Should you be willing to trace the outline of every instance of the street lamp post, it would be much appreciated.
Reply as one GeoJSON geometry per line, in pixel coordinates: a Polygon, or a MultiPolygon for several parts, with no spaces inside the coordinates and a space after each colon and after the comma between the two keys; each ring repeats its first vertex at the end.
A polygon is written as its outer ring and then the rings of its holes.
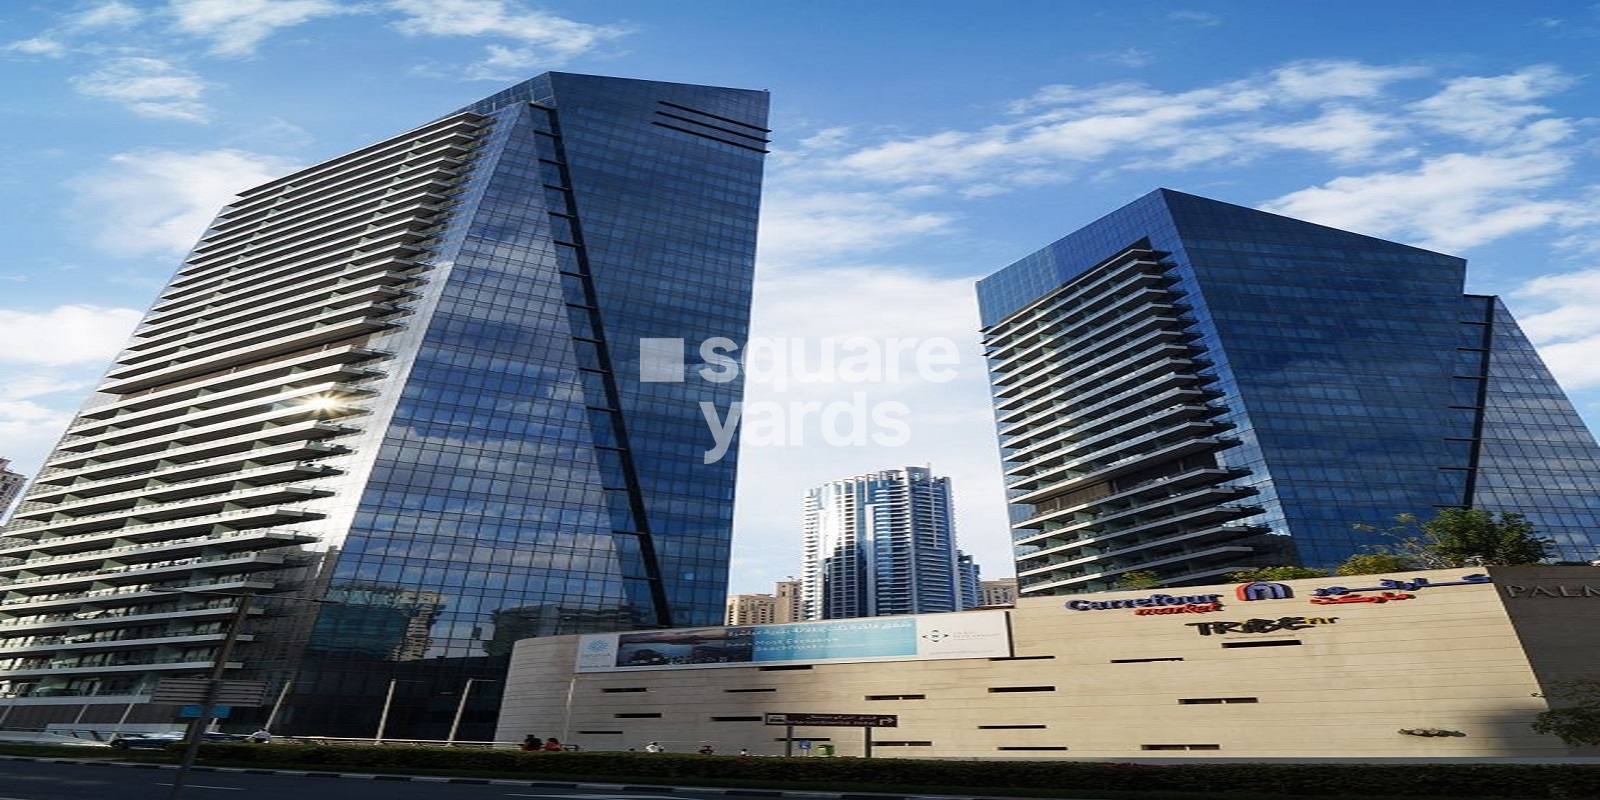
{"type": "MultiPolygon", "coordinates": [[[[254,594],[227,594],[240,598],[228,623],[224,637],[218,647],[211,667],[207,675],[207,686],[200,712],[188,724],[185,735],[185,748],[172,782],[169,798],[176,800],[181,793],[185,780],[197,757],[204,730],[214,714],[214,705],[227,668],[228,660],[241,632],[243,622],[249,611],[254,594]]],[[[221,592],[189,591],[181,589],[155,589],[159,591],[200,594],[226,594],[221,592]]]]}
{"type": "Polygon", "coordinates": [[[454,746],[459,726],[464,714],[472,688],[473,684],[477,682],[493,682],[493,679],[467,678],[454,717],[447,736],[447,746],[454,746]]]}
{"type": "MultiPolygon", "coordinates": [[[[244,621],[249,613],[255,594],[172,587],[152,587],[153,591],[174,593],[237,597],[239,601],[230,617],[223,640],[219,645],[207,675],[207,686],[199,715],[189,722],[185,734],[185,748],[172,782],[169,800],[178,800],[187,776],[197,758],[205,727],[213,717],[215,704],[226,672],[229,659],[241,633],[244,621]]],[[[341,604],[336,601],[315,598],[276,596],[274,599],[327,604],[341,604]]]]}

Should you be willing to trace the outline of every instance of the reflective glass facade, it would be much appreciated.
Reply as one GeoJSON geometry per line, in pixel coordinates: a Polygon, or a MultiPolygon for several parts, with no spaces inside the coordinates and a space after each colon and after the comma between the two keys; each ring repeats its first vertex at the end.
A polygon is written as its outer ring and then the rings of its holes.
{"type": "Polygon", "coordinates": [[[1153,570],[1169,585],[1199,584],[1247,567],[1287,564],[1331,567],[1377,539],[1351,526],[1389,523],[1395,515],[1463,506],[1522,513],[1559,544],[1561,559],[1591,560],[1600,549],[1600,449],[1510,316],[1495,298],[1463,295],[1465,260],[1168,190],[1158,190],[978,283],[1013,515],[1018,574],[1024,594],[1110,589],[1127,571],[1153,570]]]}
{"type": "MultiPolygon", "coordinates": [[[[746,338],[768,95],[755,91],[550,72],[402,135],[245,192],[212,225],[56,450],[0,545],[0,684],[44,722],[66,697],[102,717],[143,701],[160,678],[202,675],[237,622],[233,677],[269,681],[273,706],[243,713],[241,726],[271,721],[277,732],[398,738],[485,738],[491,731],[505,660],[515,639],[576,632],[718,624],[723,616],[736,463],[732,454],[711,464],[703,402],[726,411],[742,394],[738,381],[641,380],[640,339],[679,339],[691,351],[707,338],[746,338]]],[[[171,719],[171,707],[136,706],[135,718],[171,719]]]]}

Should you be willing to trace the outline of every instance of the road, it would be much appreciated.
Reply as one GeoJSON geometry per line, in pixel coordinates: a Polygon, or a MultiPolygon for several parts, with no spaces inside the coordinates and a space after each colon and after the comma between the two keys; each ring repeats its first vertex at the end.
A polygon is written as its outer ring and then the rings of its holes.
{"type": "MultiPolygon", "coordinates": [[[[286,775],[223,771],[199,770],[190,773],[180,794],[181,800],[282,800],[487,800],[695,800],[766,797],[784,794],[772,791],[710,790],[703,792],[681,789],[670,793],[633,790],[599,784],[585,784],[575,788],[526,786],[527,781],[508,780],[490,783],[445,782],[447,779],[337,778],[327,775],[286,775]]],[[[140,765],[38,762],[0,759],[0,800],[169,800],[174,769],[140,765]]],[[[814,798],[834,797],[828,793],[807,793],[814,798]]]]}

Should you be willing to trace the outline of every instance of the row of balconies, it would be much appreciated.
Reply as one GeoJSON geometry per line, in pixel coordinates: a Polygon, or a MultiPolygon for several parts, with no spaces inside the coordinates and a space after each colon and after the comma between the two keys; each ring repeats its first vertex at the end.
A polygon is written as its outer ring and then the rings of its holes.
{"type": "Polygon", "coordinates": [[[101,530],[115,530],[117,523],[130,522],[137,525],[190,517],[214,515],[237,505],[263,506],[284,502],[328,496],[332,492],[315,484],[269,484],[180,499],[174,502],[145,504],[133,509],[76,516],[60,515],[48,520],[35,520],[17,527],[17,531],[53,532],[63,534],[97,532],[101,530]]]}
{"type": "MultiPolygon", "coordinates": [[[[1036,454],[1030,461],[1006,463],[1004,474],[1019,481],[1044,478],[1072,465],[1074,469],[1095,469],[1097,463],[1120,457],[1128,451],[1150,446],[1151,438],[1197,437],[1228,429],[1231,425],[1208,421],[1223,412],[1222,408],[1203,404],[1180,404],[1161,409],[1144,418],[1125,422],[1109,429],[1096,431],[1081,439],[1072,440],[1053,450],[1036,454]]],[[[1092,431],[1098,424],[1091,424],[1084,426],[1092,431]]]]}
{"type": "Polygon", "coordinates": [[[1162,332],[1154,332],[1148,340],[1130,343],[1126,348],[1093,365],[1083,365],[1098,368],[1088,372],[1061,370],[1046,371],[1029,379],[1028,383],[996,388],[997,409],[1003,422],[1014,420],[1013,411],[1048,395],[1068,401],[1090,390],[1110,384],[1136,373],[1147,374],[1164,370],[1187,374],[1210,364],[1197,356],[1196,348],[1185,342],[1176,340],[1162,332]],[[1149,369],[1156,364],[1164,365],[1155,370],[1149,369]]]}
{"type": "Polygon", "coordinates": [[[1005,432],[1010,433],[1013,427],[1028,424],[1064,409],[1076,409],[1078,403],[1097,404],[1106,396],[1134,391],[1142,387],[1159,386],[1166,382],[1185,382],[1202,386],[1215,379],[1194,372],[1203,362],[1191,359],[1193,348],[1174,344],[1161,347],[1167,357],[1151,359],[1142,358],[1130,369],[1115,368],[1064,384],[1055,386],[1045,393],[1031,390],[1016,397],[997,396],[997,419],[1005,432]]]}
{"type": "MultiPolygon", "coordinates": [[[[63,437],[61,446],[76,452],[92,452],[95,447],[114,447],[151,440],[159,441],[183,438],[198,430],[213,430],[226,423],[243,424],[274,420],[303,410],[306,402],[335,395],[353,400],[373,394],[374,388],[350,383],[329,382],[305,384],[273,391],[271,387],[262,387],[269,393],[235,397],[205,404],[196,399],[181,407],[168,408],[166,414],[146,413],[129,418],[114,426],[106,425],[96,426],[94,435],[71,435],[63,437]]],[[[338,409],[327,409],[324,415],[342,411],[347,415],[358,413],[360,408],[346,405],[338,409]]]]}
{"type": "Polygon", "coordinates": [[[1161,515],[1154,515],[1123,527],[1104,530],[1080,529],[1042,532],[1018,538],[1013,546],[1035,548],[1029,551],[1029,558],[1048,556],[1077,560],[1079,556],[1068,554],[1146,549],[1166,542],[1202,536],[1223,536],[1236,539],[1238,531],[1228,523],[1261,513],[1262,509],[1256,506],[1218,505],[1161,515]]]}
{"type": "Polygon", "coordinates": [[[1049,427],[1041,426],[1026,436],[1006,436],[1002,439],[1005,449],[1004,460],[1009,463],[1022,463],[1032,454],[1050,448],[1082,449],[1085,443],[1111,429],[1121,429],[1141,421],[1151,424],[1174,415],[1175,410],[1201,408],[1216,409],[1219,414],[1223,409],[1202,402],[1208,396],[1200,390],[1178,386],[1160,392],[1147,394],[1131,392],[1122,396],[1122,402],[1099,409],[1101,413],[1064,415],[1049,427]]]}
{"type": "Polygon", "coordinates": [[[195,251],[196,261],[223,256],[252,241],[263,228],[276,227],[281,230],[301,219],[315,220],[326,215],[326,208],[333,204],[354,204],[364,197],[429,178],[443,170],[454,172],[469,169],[475,142],[468,132],[476,127],[468,125],[431,143],[420,143],[414,139],[400,144],[391,139],[385,152],[370,151],[364,155],[354,154],[317,165],[309,170],[260,186],[223,211],[195,251]]]}
{"type": "Polygon", "coordinates": [[[1158,436],[1151,436],[1148,441],[1137,443],[1150,449],[1138,450],[1106,462],[1088,466],[1084,472],[1072,474],[1064,470],[1046,480],[1031,480],[1007,487],[1011,504],[1030,505],[1060,495],[1067,494],[1092,484],[1111,480],[1122,475],[1142,471],[1162,463],[1239,445],[1239,440],[1216,437],[1188,438],[1173,442],[1166,441],[1158,436]]]}
{"type": "Polygon", "coordinates": [[[287,554],[272,552],[252,551],[243,553],[229,553],[207,556],[198,556],[145,563],[106,566],[97,569],[15,578],[0,586],[0,590],[14,595],[37,589],[71,590],[80,587],[126,584],[149,581],[168,575],[186,574],[202,568],[210,572],[233,572],[283,564],[287,558],[287,554]]]}
{"type": "MultiPolygon", "coordinates": [[[[125,555],[184,557],[191,551],[240,549],[271,543],[287,545],[315,541],[315,534],[269,528],[211,532],[203,535],[146,543],[106,547],[58,555],[5,558],[6,564],[0,567],[0,580],[7,574],[23,571],[39,572],[52,567],[65,567],[73,564],[125,555]]],[[[45,540],[44,545],[58,545],[57,540],[45,540]]]]}
{"type": "Polygon", "coordinates": [[[337,472],[333,466],[307,461],[295,461],[238,470],[233,472],[169,483],[154,482],[144,487],[121,492],[93,495],[87,497],[69,496],[57,503],[31,501],[18,509],[15,519],[44,519],[56,514],[73,516],[122,510],[132,511],[140,506],[155,503],[165,503],[216,495],[220,486],[224,492],[236,490],[239,485],[261,485],[308,479],[337,472]]]}
{"type": "MultiPolygon", "coordinates": [[[[149,604],[108,608],[98,607],[62,612],[12,616],[0,620],[0,629],[35,631],[80,631],[93,628],[115,628],[189,619],[195,620],[231,616],[235,611],[235,600],[214,599],[197,604],[192,602],[180,603],[169,600],[149,604]]],[[[162,598],[171,598],[170,593],[162,598]]]]}
{"type": "Polygon", "coordinates": [[[138,332],[152,330],[159,335],[164,328],[187,325],[197,314],[203,314],[210,308],[248,302],[253,295],[244,288],[258,288],[269,297],[293,292],[303,281],[308,290],[329,287],[373,273],[392,273],[415,281],[430,268],[422,260],[427,250],[414,239],[393,239],[385,241],[366,241],[347,250],[286,251],[271,258],[253,258],[249,265],[248,273],[238,276],[243,282],[223,282],[211,292],[157,305],[138,332]]]}
{"type": "Polygon", "coordinates": [[[1183,315],[1190,311],[1189,307],[1172,302],[1166,293],[1153,292],[1147,297],[1128,298],[1141,301],[1138,305],[1108,308],[1093,318],[1049,336],[1041,336],[1020,349],[996,349],[990,352],[991,370],[1003,373],[1025,371],[1059,353],[1075,353],[1091,349],[1108,340],[1148,326],[1151,320],[1178,320],[1181,327],[1192,325],[1183,315]]]}
{"type": "Polygon", "coordinates": [[[438,119],[400,135],[351,152],[331,161],[323,162],[240,193],[240,200],[221,216],[227,219],[237,219],[255,209],[264,208],[289,188],[307,185],[311,182],[332,180],[345,173],[369,171],[373,159],[391,158],[395,153],[409,154],[425,148],[456,147],[469,148],[477,144],[479,137],[494,124],[490,118],[470,111],[438,119]]]}
{"type": "Polygon", "coordinates": [[[259,276],[258,293],[231,298],[216,298],[204,303],[193,304],[149,317],[136,333],[142,339],[129,349],[139,349],[148,342],[160,342],[162,338],[190,330],[197,324],[218,324],[242,314],[247,315],[257,301],[271,305],[300,298],[349,293],[369,286],[400,290],[426,281],[420,276],[427,268],[416,263],[397,263],[391,259],[367,258],[355,263],[339,260],[292,261],[259,276]]]}
{"type": "Polygon", "coordinates": [[[274,580],[247,576],[220,576],[190,581],[176,581],[153,584],[6,598],[0,600],[0,607],[7,613],[22,613],[57,606],[76,606],[92,600],[98,603],[127,605],[157,599],[168,599],[170,589],[201,589],[209,591],[270,590],[277,584],[274,580]]]}
{"type": "Polygon", "coordinates": [[[1023,590],[1029,597],[1042,592],[1067,593],[1115,588],[1114,581],[1118,576],[1134,571],[1160,571],[1163,567],[1180,566],[1185,570],[1182,574],[1165,576],[1164,585],[1173,586],[1192,584],[1195,578],[1203,576],[1221,576],[1245,568],[1245,557],[1255,552],[1254,548],[1243,545],[1222,545],[1204,549],[1141,559],[1136,556],[1108,561],[1090,559],[1081,565],[1034,573],[1023,579],[1019,561],[1019,579],[1023,580],[1023,590]]]}
{"type": "Polygon", "coordinates": [[[129,415],[195,401],[201,398],[224,398],[235,392],[260,392],[264,383],[271,381],[270,387],[295,385],[300,380],[315,381],[341,373],[337,372],[325,374],[321,371],[332,367],[358,379],[371,371],[366,362],[393,357],[393,353],[361,344],[336,343],[272,362],[250,363],[207,376],[205,383],[142,390],[85,409],[74,424],[76,431],[80,423],[108,421],[129,415]]]}
{"type": "Polygon", "coordinates": [[[1123,327],[1142,316],[1150,316],[1153,310],[1160,310],[1167,316],[1177,316],[1179,312],[1174,302],[1175,295],[1159,287],[1143,286],[1108,297],[1106,303],[1073,319],[1058,315],[1053,319],[1040,318],[1023,336],[1020,331],[1010,336],[1005,344],[986,342],[985,353],[996,370],[1011,371],[1018,364],[1034,359],[1042,350],[1067,345],[1087,337],[1103,336],[1104,331],[1123,327]]]}
{"type": "Polygon", "coordinates": [[[20,550],[51,553],[59,550],[69,552],[92,550],[98,542],[108,543],[122,540],[148,542],[172,538],[185,533],[192,535],[209,534],[220,528],[259,528],[291,522],[298,522],[321,518],[323,513],[295,506],[265,505],[161,522],[109,528],[85,534],[41,539],[34,541],[20,550]]]}
{"type": "Polygon", "coordinates": [[[135,342],[120,356],[117,363],[131,365],[193,351],[211,342],[248,332],[254,328],[280,324],[282,320],[318,309],[324,314],[345,308],[386,304],[407,299],[414,294],[407,289],[383,284],[387,276],[397,277],[402,284],[409,282],[409,277],[387,270],[369,272],[365,280],[348,281],[321,291],[298,287],[274,297],[264,293],[256,293],[234,302],[221,304],[232,308],[205,307],[158,329],[144,328],[136,334],[135,342]]]}
{"type": "MultiPolygon", "coordinates": [[[[52,467],[65,471],[71,470],[86,476],[114,476],[150,469],[163,462],[180,461],[190,456],[205,457],[238,456],[242,461],[254,449],[309,440],[318,440],[355,433],[359,429],[320,419],[306,419],[214,439],[182,443],[159,441],[152,447],[130,445],[84,453],[57,451],[50,462],[52,467]]],[[[205,434],[225,433],[227,428],[238,426],[216,426],[205,434]]],[[[186,430],[184,439],[193,439],[196,433],[186,430]]],[[[315,451],[308,450],[305,457],[311,457],[315,451]]]]}
{"type": "Polygon", "coordinates": [[[1089,271],[1067,285],[1019,310],[986,330],[985,338],[991,347],[1014,347],[1014,340],[1032,335],[1042,327],[1048,327],[1056,316],[1083,308],[1093,308],[1096,303],[1103,303],[1105,298],[1130,289],[1146,286],[1168,287],[1176,280],[1165,273],[1172,265],[1162,264],[1153,257],[1138,256],[1089,271]]]}

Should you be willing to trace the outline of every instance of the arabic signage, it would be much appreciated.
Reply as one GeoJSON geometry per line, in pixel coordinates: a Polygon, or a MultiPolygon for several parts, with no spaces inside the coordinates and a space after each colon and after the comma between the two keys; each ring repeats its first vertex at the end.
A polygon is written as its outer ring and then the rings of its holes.
{"type": "Polygon", "coordinates": [[[767,713],[764,718],[766,725],[830,726],[835,727],[897,727],[898,715],[874,714],[791,713],[767,713]]]}
{"type": "Polygon", "coordinates": [[[1376,586],[1353,588],[1337,586],[1314,589],[1310,603],[1318,605],[1353,603],[1383,603],[1416,598],[1414,592],[1430,588],[1457,585],[1477,585],[1491,583],[1491,578],[1486,574],[1472,573],[1453,581],[1433,581],[1425,577],[1400,580],[1384,578],[1378,580],[1376,586]],[[1362,594],[1376,591],[1380,594],[1362,594]]]}
{"type": "Polygon", "coordinates": [[[730,667],[792,663],[831,663],[1009,657],[1012,651],[1007,611],[980,611],[895,617],[863,618],[788,624],[680,629],[585,635],[579,638],[575,672],[591,672],[730,667]]]}
{"type": "Polygon", "coordinates": [[[1274,619],[1252,618],[1241,622],[1223,621],[1213,621],[1190,623],[1184,623],[1189,627],[1195,627],[1200,636],[1208,636],[1232,633],[1253,634],[1299,630],[1317,626],[1333,624],[1338,621],[1338,617],[1316,617],[1288,616],[1274,619]]]}

